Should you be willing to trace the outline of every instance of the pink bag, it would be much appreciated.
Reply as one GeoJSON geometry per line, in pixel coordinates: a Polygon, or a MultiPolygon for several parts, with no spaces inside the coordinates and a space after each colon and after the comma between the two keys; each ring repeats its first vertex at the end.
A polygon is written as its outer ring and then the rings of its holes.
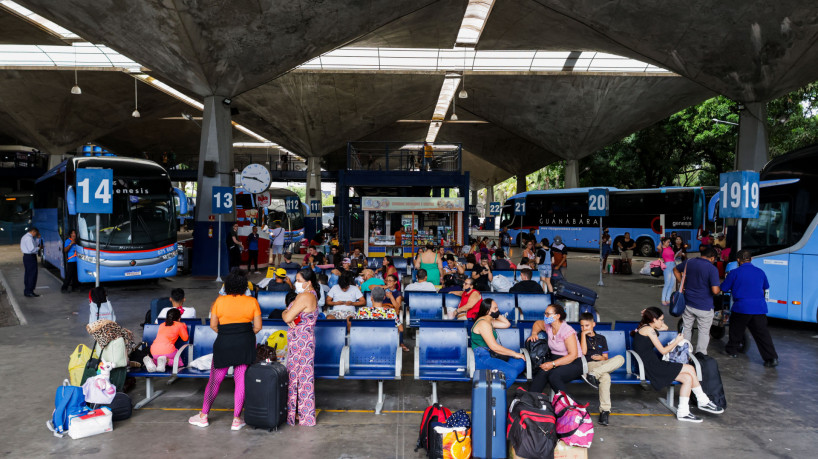
{"type": "Polygon", "coordinates": [[[583,405],[579,405],[569,396],[564,391],[558,391],[554,396],[552,404],[557,417],[556,427],[557,437],[569,446],[575,446],[579,447],[590,448],[593,439],[594,433],[593,423],[590,415],[587,411],[588,404],[583,405]]]}
{"type": "Polygon", "coordinates": [[[657,259],[650,263],[650,268],[660,267],[663,270],[667,267],[664,261],[660,259],[657,259]]]}

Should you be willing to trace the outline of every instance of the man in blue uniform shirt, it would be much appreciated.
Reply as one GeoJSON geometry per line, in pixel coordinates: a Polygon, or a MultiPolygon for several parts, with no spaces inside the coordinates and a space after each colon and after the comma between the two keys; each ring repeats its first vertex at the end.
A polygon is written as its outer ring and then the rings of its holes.
{"type": "Polygon", "coordinates": [[[745,328],[749,328],[764,362],[764,367],[776,367],[779,362],[767,325],[767,308],[765,292],[770,287],[767,277],[762,270],[751,263],[751,253],[747,250],[742,250],[737,253],[737,259],[739,267],[731,271],[721,285],[722,291],[730,291],[733,298],[732,310],[730,319],[729,338],[725,350],[730,357],[736,358],[740,344],[744,337],[745,328]]]}
{"type": "Polygon", "coordinates": [[[64,280],[61,289],[61,293],[66,293],[70,290],[75,291],[79,289],[78,275],[77,270],[77,232],[73,229],[69,231],[69,237],[65,240],[63,250],[66,257],[64,280]]]}

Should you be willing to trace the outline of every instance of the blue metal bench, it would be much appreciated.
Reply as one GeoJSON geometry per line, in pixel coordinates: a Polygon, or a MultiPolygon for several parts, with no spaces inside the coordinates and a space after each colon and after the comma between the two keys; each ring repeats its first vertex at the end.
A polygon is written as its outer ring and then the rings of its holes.
{"type": "Polygon", "coordinates": [[[379,269],[383,267],[384,259],[383,257],[368,257],[370,256],[366,257],[367,261],[367,268],[369,268],[375,270],[379,269]]]}
{"type": "Polygon", "coordinates": [[[631,342],[632,338],[630,332],[637,329],[639,322],[637,321],[615,321],[613,325],[612,330],[617,331],[624,331],[625,333],[626,345],[627,349],[631,349],[631,342]]]}
{"type": "Polygon", "coordinates": [[[455,309],[455,312],[460,305],[461,300],[461,296],[445,293],[443,293],[443,305],[447,313],[455,309]]]}
{"type": "MultiPolygon", "coordinates": [[[[213,354],[213,347],[217,334],[207,325],[199,325],[194,327],[196,338],[193,343],[189,348],[189,362],[209,354],[213,354]]],[[[209,378],[210,370],[199,370],[188,366],[176,372],[177,378],[209,378]]]]}
{"type": "Polygon", "coordinates": [[[551,294],[523,293],[516,293],[517,307],[520,312],[519,320],[538,320],[543,318],[545,310],[551,303],[552,298],[551,294]]]}
{"type": "Polygon", "coordinates": [[[315,339],[316,345],[314,361],[314,373],[316,378],[325,379],[337,379],[342,377],[345,367],[347,336],[346,321],[338,320],[321,320],[316,323],[315,330],[315,339]]]}
{"type": "Polygon", "coordinates": [[[393,256],[393,262],[395,267],[397,271],[403,275],[408,273],[408,269],[410,265],[408,262],[407,258],[397,256],[393,256]]]}
{"type": "Polygon", "coordinates": [[[434,319],[443,319],[443,300],[444,296],[449,296],[455,298],[459,304],[460,297],[453,295],[448,295],[431,292],[406,292],[406,302],[408,306],[408,325],[412,327],[417,327],[421,320],[434,319]]]}
{"type": "Polygon", "coordinates": [[[257,299],[261,310],[261,315],[263,319],[268,317],[271,312],[275,310],[279,310],[283,311],[286,307],[286,296],[288,292],[276,291],[259,291],[257,299]]]}
{"type": "Polygon", "coordinates": [[[419,324],[414,355],[414,379],[431,381],[432,385],[431,401],[435,404],[438,400],[437,391],[437,381],[471,381],[472,370],[469,366],[469,362],[474,360],[471,350],[468,345],[468,332],[464,327],[462,321],[454,321],[442,320],[438,321],[426,320],[421,320],[419,324]]]}
{"type": "Polygon", "coordinates": [[[501,314],[506,316],[513,326],[518,322],[518,316],[516,306],[516,297],[514,293],[504,293],[484,292],[482,295],[483,299],[492,299],[498,304],[498,308],[501,314]]]}
{"type": "Polygon", "coordinates": [[[299,270],[295,269],[285,269],[286,273],[291,282],[295,283],[296,279],[296,275],[299,270]]]}
{"type": "MultiPolygon", "coordinates": [[[[188,325],[188,329],[189,337],[188,341],[177,340],[176,346],[177,350],[176,356],[173,362],[169,362],[165,372],[151,372],[141,369],[130,369],[127,376],[138,378],[143,377],[146,381],[146,397],[135,404],[135,409],[139,409],[162,394],[165,390],[154,391],[152,381],[153,378],[170,378],[166,384],[169,385],[175,381],[180,366],[185,365],[185,352],[189,345],[193,341],[194,331],[192,326],[188,325]]],[[[156,338],[160,325],[156,324],[146,324],[143,330],[143,334],[142,341],[146,343],[149,347],[156,338]]]]}
{"type": "Polygon", "coordinates": [[[180,321],[188,326],[189,330],[196,326],[194,325],[200,325],[204,323],[203,318],[184,318],[180,319],[180,321]]]}
{"type": "Polygon", "coordinates": [[[393,320],[356,320],[352,322],[349,337],[349,344],[345,351],[345,356],[343,379],[378,380],[378,397],[375,409],[375,414],[380,414],[384,403],[383,384],[384,379],[400,380],[402,367],[402,351],[399,345],[398,330],[393,320]]]}

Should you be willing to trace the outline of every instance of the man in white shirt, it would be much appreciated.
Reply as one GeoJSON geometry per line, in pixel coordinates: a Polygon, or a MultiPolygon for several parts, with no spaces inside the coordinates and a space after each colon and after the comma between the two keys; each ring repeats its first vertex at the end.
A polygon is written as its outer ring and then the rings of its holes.
{"type": "Polygon", "coordinates": [[[270,231],[271,244],[272,250],[272,260],[274,266],[278,266],[280,260],[283,253],[284,238],[285,230],[281,227],[281,223],[277,220],[274,224],[274,229],[270,231]]]}
{"type": "Polygon", "coordinates": [[[38,276],[37,255],[41,242],[38,229],[32,226],[27,233],[21,238],[20,247],[23,254],[23,262],[25,271],[24,278],[24,296],[29,297],[39,297],[40,295],[34,292],[38,276]]]}
{"type": "Polygon", "coordinates": [[[411,291],[428,292],[436,292],[436,288],[434,284],[427,281],[427,270],[420,268],[417,273],[417,282],[407,285],[403,290],[407,292],[411,291]]]}
{"type": "Polygon", "coordinates": [[[170,298],[172,307],[163,308],[159,313],[157,317],[157,323],[166,318],[167,314],[170,309],[175,308],[179,310],[183,319],[188,318],[196,318],[196,310],[192,307],[183,307],[185,300],[185,294],[183,289],[179,288],[176,288],[171,291],[170,298]]]}
{"type": "Polygon", "coordinates": [[[350,284],[349,276],[343,275],[338,278],[338,284],[332,287],[327,295],[325,304],[332,308],[327,314],[327,319],[347,319],[356,315],[356,306],[364,306],[366,303],[364,296],[357,286],[350,284]]]}

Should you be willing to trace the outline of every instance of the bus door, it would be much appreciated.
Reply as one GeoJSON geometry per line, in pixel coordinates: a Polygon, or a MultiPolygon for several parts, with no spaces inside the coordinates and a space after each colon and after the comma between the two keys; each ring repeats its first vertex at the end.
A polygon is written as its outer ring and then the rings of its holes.
{"type": "MultiPolygon", "coordinates": [[[[802,288],[802,304],[800,307],[802,311],[802,316],[801,320],[807,322],[818,322],[818,285],[814,282],[808,281],[802,288]]],[[[803,273],[802,278],[806,276],[809,279],[814,279],[815,273],[818,273],[818,255],[808,254],[802,255],[803,261],[803,273]]]]}
{"type": "Polygon", "coordinates": [[[762,269],[765,273],[770,285],[769,294],[767,300],[768,312],[767,316],[786,319],[789,319],[789,310],[790,266],[790,254],[785,254],[757,257],[753,259],[753,264],[762,269]]]}

